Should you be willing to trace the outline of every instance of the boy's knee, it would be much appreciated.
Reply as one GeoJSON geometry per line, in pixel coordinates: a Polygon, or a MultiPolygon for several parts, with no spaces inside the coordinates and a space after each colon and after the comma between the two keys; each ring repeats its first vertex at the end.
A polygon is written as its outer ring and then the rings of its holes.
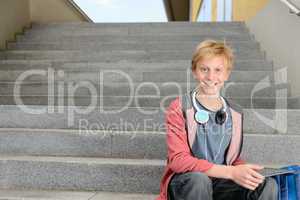
{"type": "Polygon", "coordinates": [[[170,199],[203,199],[210,200],[212,197],[212,182],[208,176],[203,173],[197,172],[189,172],[181,174],[176,174],[171,181],[169,186],[168,193],[170,199]]]}
{"type": "Polygon", "coordinates": [[[266,188],[273,191],[275,191],[273,192],[277,194],[278,190],[278,186],[274,178],[267,178],[266,181],[266,186],[264,187],[268,187],[266,188]]]}
{"type": "Polygon", "coordinates": [[[266,182],[262,193],[260,198],[258,199],[261,200],[276,200],[278,195],[278,186],[275,180],[275,179],[268,177],[270,178],[266,178],[266,182]]]}
{"type": "Polygon", "coordinates": [[[195,187],[203,188],[212,187],[212,182],[210,178],[205,174],[200,172],[189,172],[186,174],[189,180],[189,181],[191,184],[197,186],[195,187]]]}

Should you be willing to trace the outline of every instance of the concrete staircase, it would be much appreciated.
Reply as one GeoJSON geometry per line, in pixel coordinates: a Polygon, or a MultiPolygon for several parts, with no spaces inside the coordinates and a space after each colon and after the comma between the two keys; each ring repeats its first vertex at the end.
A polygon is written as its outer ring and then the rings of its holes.
{"type": "Polygon", "coordinates": [[[300,119],[299,103],[297,99],[290,96],[289,83],[278,81],[274,73],[272,62],[266,60],[260,47],[243,23],[176,23],[95,24],[83,23],[57,24],[34,24],[32,28],[17,38],[17,42],[8,44],[8,50],[0,52],[0,155],[0,198],[19,198],[34,195],[42,197],[48,196],[54,199],[60,197],[76,199],[153,199],[158,192],[166,157],[164,111],[173,98],[192,89],[195,84],[189,70],[192,53],[196,45],[202,40],[208,38],[224,40],[234,48],[236,57],[235,67],[230,79],[226,84],[223,94],[244,107],[245,117],[244,131],[245,135],[243,156],[249,161],[267,165],[281,165],[299,163],[300,141],[298,119],[300,119]]]}

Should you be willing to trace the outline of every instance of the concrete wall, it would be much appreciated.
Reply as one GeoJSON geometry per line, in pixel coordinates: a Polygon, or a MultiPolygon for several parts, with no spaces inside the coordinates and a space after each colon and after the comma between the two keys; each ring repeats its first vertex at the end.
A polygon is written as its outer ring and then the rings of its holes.
{"type": "Polygon", "coordinates": [[[245,21],[250,19],[256,15],[258,11],[259,11],[264,8],[269,1],[270,0],[232,0],[233,9],[232,7],[233,14],[232,19],[235,21],[245,21]]]}
{"type": "Polygon", "coordinates": [[[287,76],[288,80],[291,84],[292,88],[292,96],[299,96],[300,94],[300,49],[300,17],[289,13],[289,9],[281,2],[277,0],[270,0],[267,6],[260,12],[251,20],[246,22],[246,23],[250,30],[255,35],[256,39],[260,42],[262,47],[267,53],[267,58],[274,61],[274,65],[276,69],[284,67],[287,67],[288,71],[287,76]]]}
{"type": "Polygon", "coordinates": [[[67,22],[71,22],[86,21],[80,13],[66,0],[30,0],[30,5],[31,21],[34,22],[63,22],[61,21],[67,22]]]}
{"type": "Polygon", "coordinates": [[[5,48],[6,41],[10,40],[14,40],[14,35],[18,32],[22,32],[23,28],[30,25],[31,22],[64,22],[73,22],[88,21],[75,7],[71,5],[68,0],[0,0],[0,50],[5,48]]]}
{"type": "Polygon", "coordinates": [[[29,26],[30,22],[29,1],[30,0],[0,0],[0,49],[4,49],[5,47],[5,41],[9,40],[13,40],[16,32],[21,32],[24,26],[29,26]]]}
{"type": "Polygon", "coordinates": [[[190,0],[190,21],[194,22],[197,21],[198,15],[199,17],[199,12],[201,8],[202,0],[190,0]]]}
{"type": "MultiPolygon", "coordinates": [[[[255,16],[258,11],[265,7],[269,0],[232,0],[232,17],[229,17],[234,21],[245,21],[250,19],[255,16]]],[[[190,11],[191,9],[190,17],[192,21],[196,21],[198,19],[199,15],[199,9],[201,9],[200,5],[204,3],[201,3],[206,1],[198,0],[189,0],[191,1],[190,5],[191,5],[190,11]]],[[[218,17],[217,18],[218,8],[218,3],[222,3],[220,1],[216,0],[208,0],[208,2],[211,2],[211,17],[212,21],[217,21],[218,17]]]]}
{"type": "Polygon", "coordinates": [[[168,19],[168,21],[189,21],[189,17],[190,5],[189,0],[179,0],[181,1],[175,0],[163,0],[165,9],[168,19]]]}

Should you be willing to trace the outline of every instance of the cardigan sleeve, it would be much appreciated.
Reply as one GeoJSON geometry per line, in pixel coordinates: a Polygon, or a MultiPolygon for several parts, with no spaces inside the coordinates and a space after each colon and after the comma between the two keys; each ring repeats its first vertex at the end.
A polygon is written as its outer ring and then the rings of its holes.
{"type": "Polygon", "coordinates": [[[171,169],[176,173],[183,173],[191,171],[197,171],[202,172],[206,171],[211,168],[214,164],[203,159],[199,159],[193,156],[190,149],[188,142],[187,133],[185,127],[185,120],[183,116],[181,105],[179,98],[178,98],[172,102],[167,110],[166,115],[167,143],[168,159],[168,163],[171,169]]]}

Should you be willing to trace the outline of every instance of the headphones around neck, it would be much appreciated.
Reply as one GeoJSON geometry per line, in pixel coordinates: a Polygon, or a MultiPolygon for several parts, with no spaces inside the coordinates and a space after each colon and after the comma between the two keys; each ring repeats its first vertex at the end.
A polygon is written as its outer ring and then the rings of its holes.
{"type": "MultiPolygon", "coordinates": [[[[208,122],[209,118],[209,111],[204,110],[200,108],[199,107],[196,101],[196,91],[192,93],[192,103],[196,111],[194,116],[196,121],[200,124],[205,124],[208,122]]],[[[227,114],[226,112],[227,106],[225,101],[223,97],[221,95],[220,97],[223,105],[222,109],[218,110],[216,113],[215,118],[215,122],[220,125],[221,125],[225,122],[227,118],[227,114]]]]}

